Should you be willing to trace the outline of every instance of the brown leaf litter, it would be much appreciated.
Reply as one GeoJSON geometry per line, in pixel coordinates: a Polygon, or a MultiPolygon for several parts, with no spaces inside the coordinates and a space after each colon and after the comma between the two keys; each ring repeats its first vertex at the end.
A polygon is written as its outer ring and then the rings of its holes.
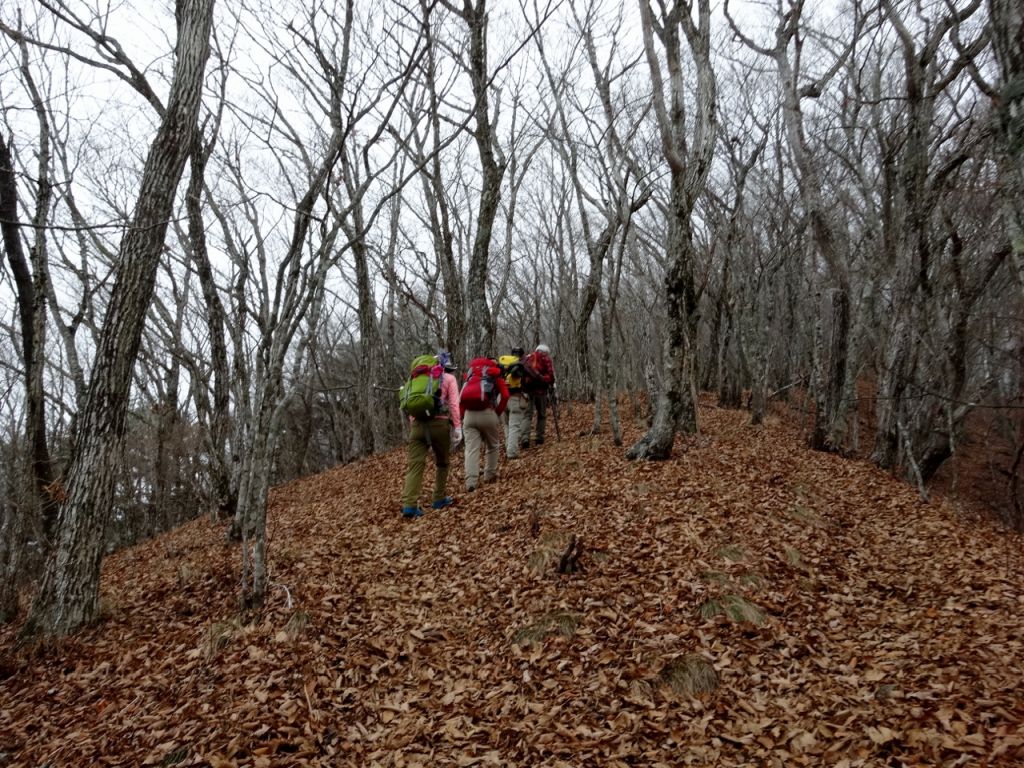
{"type": "MultiPolygon", "coordinates": [[[[607,435],[574,437],[590,420],[586,408],[563,414],[563,441],[548,443],[503,466],[500,483],[460,495],[461,468],[451,474],[458,505],[411,522],[400,518],[398,503],[405,454],[395,451],[275,489],[269,516],[271,594],[261,619],[247,624],[236,613],[240,554],[219,528],[202,519],[108,559],[103,569],[107,619],[46,653],[9,655],[0,684],[0,765],[417,766],[1008,766],[1024,764],[1024,549],[1021,538],[970,520],[951,499],[923,505],[914,490],[863,462],[810,452],[786,424],[750,428],[744,413],[704,407],[701,436],[665,463],[629,463],[607,435]],[[572,569],[557,570],[572,541],[581,542],[572,569]]],[[[626,444],[641,434],[636,421],[626,421],[626,444]]],[[[16,628],[5,628],[0,641],[9,647],[16,628]]]]}

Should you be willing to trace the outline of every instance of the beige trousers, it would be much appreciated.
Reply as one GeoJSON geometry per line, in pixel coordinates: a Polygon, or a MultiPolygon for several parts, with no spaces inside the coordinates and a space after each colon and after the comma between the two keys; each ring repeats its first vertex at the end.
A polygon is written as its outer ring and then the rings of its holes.
{"type": "Polygon", "coordinates": [[[483,483],[492,482],[497,476],[500,442],[499,419],[493,408],[479,411],[466,411],[463,426],[465,442],[465,475],[467,488],[471,490],[478,486],[481,458],[484,464],[483,483]]]}
{"type": "Polygon", "coordinates": [[[515,394],[510,397],[507,409],[508,419],[508,428],[506,438],[506,453],[509,458],[518,458],[520,446],[524,439],[528,441],[531,421],[528,410],[528,401],[525,395],[515,394]]]}

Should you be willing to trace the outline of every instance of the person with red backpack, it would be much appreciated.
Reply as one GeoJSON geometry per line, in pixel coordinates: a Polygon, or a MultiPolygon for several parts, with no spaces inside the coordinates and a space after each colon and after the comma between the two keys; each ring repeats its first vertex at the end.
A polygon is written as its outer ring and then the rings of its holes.
{"type": "Polygon", "coordinates": [[[496,480],[501,439],[499,429],[500,417],[509,402],[509,391],[498,363],[491,358],[477,357],[469,363],[459,399],[465,437],[465,474],[467,491],[474,491],[478,485],[480,463],[484,463],[483,484],[496,480]],[[481,447],[484,454],[481,458],[481,447]]]}
{"type": "Polygon", "coordinates": [[[419,500],[427,455],[431,450],[434,454],[436,469],[432,508],[436,510],[442,509],[454,503],[454,499],[446,493],[450,454],[462,439],[462,429],[458,382],[453,373],[457,368],[447,350],[441,350],[437,356],[422,356],[414,359],[409,381],[400,392],[400,402],[410,421],[410,432],[407,454],[407,468],[402,497],[402,515],[406,518],[416,518],[423,515],[419,500]],[[435,404],[425,409],[415,407],[420,400],[416,393],[424,386],[432,393],[426,400],[435,404]]]}
{"type": "MultiPolygon", "coordinates": [[[[554,368],[549,347],[543,343],[538,345],[535,351],[525,357],[524,366],[527,375],[525,381],[524,387],[530,399],[533,410],[536,414],[536,429],[534,439],[534,445],[543,445],[545,438],[547,410],[550,389],[554,386],[555,380],[554,368]]],[[[528,436],[530,429],[529,424],[526,431],[528,436]]]]}

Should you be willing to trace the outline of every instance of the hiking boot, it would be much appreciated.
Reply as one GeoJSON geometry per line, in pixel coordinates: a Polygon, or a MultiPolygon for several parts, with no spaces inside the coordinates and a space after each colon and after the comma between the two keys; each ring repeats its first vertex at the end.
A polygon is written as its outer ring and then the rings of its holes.
{"type": "Polygon", "coordinates": [[[437,510],[445,508],[455,503],[455,499],[451,496],[447,496],[442,499],[434,501],[432,505],[433,509],[437,510]]]}
{"type": "Polygon", "coordinates": [[[406,518],[415,518],[422,517],[424,513],[422,509],[417,506],[410,507],[403,507],[402,512],[402,516],[406,518]]]}

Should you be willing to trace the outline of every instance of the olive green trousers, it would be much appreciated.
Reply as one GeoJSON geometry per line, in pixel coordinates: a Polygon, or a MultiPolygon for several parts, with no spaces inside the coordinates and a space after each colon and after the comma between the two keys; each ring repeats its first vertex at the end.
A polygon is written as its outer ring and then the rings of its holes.
{"type": "Polygon", "coordinates": [[[440,501],[446,496],[446,492],[451,446],[451,434],[450,423],[447,418],[435,418],[428,422],[416,421],[412,423],[407,452],[407,467],[402,498],[403,507],[418,507],[427,453],[432,450],[434,454],[436,467],[433,501],[440,501]]]}

